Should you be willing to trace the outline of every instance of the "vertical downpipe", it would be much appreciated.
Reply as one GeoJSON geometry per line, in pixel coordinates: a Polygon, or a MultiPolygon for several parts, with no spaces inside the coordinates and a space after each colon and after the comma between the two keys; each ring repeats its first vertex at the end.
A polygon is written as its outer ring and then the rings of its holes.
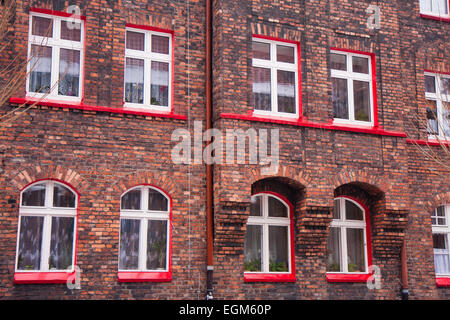
{"type": "Polygon", "coordinates": [[[403,243],[401,253],[401,282],[402,286],[401,291],[401,296],[402,300],[408,300],[409,296],[408,275],[407,261],[406,246],[406,237],[403,241],[403,243]]]}

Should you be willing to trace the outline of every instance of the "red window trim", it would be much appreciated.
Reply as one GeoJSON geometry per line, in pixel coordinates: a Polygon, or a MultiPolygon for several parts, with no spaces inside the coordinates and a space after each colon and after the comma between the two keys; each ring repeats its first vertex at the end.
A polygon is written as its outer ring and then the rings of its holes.
{"type": "Polygon", "coordinates": [[[373,129],[378,129],[379,127],[378,110],[377,94],[376,75],[376,58],[375,53],[361,51],[357,50],[338,48],[334,47],[330,47],[330,50],[334,51],[338,51],[363,55],[370,56],[371,60],[372,78],[372,84],[373,106],[373,129]]]}
{"type": "Polygon", "coordinates": [[[414,144],[432,146],[441,146],[442,144],[446,146],[450,146],[450,141],[439,141],[428,139],[430,140],[422,140],[410,139],[406,139],[406,142],[409,144],[414,144]]]}
{"type": "Polygon", "coordinates": [[[420,17],[424,19],[428,19],[438,21],[447,22],[445,23],[450,23],[450,18],[445,17],[441,17],[432,15],[424,14],[423,15],[421,12],[420,17]]]}
{"type": "Polygon", "coordinates": [[[450,277],[437,277],[436,280],[436,286],[439,287],[450,287],[450,277]]]}
{"type": "MultiPolygon", "coordinates": [[[[72,277],[74,281],[75,271],[69,272],[47,272],[36,271],[32,272],[14,272],[14,284],[46,284],[67,283],[67,280],[72,277]]],[[[80,195],[77,189],[73,187],[70,183],[59,179],[53,178],[42,178],[29,183],[22,188],[19,193],[20,194],[27,188],[31,185],[37,183],[41,181],[47,181],[49,180],[61,183],[71,188],[77,195],[77,211],[75,224],[76,228],[75,227],[74,269],[77,265],[77,258],[78,236],[79,206],[80,208],[80,195]]],[[[20,204],[19,202],[18,212],[19,211],[20,204]]],[[[19,218],[19,213],[17,215],[19,218]]]]}
{"type": "Polygon", "coordinates": [[[283,42],[291,44],[295,44],[297,48],[297,69],[298,95],[298,116],[297,120],[299,121],[303,118],[302,97],[302,85],[301,62],[301,43],[298,41],[291,40],[275,37],[267,36],[258,34],[254,34],[253,33],[252,38],[256,38],[268,40],[272,41],[283,42]]]}
{"type": "Polygon", "coordinates": [[[253,196],[261,194],[269,194],[274,196],[280,199],[288,205],[289,209],[290,223],[289,227],[290,237],[290,249],[291,267],[290,265],[291,273],[253,273],[244,272],[244,282],[296,282],[295,269],[295,252],[294,229],[294,208],[291,202],[284,196],[278,193],[270,191],[264,191],[251,195],[253,196]]]}
{"type": "Polygon", "coordinates": [[[128,108],[113,108],[109,107],[99,106],[86,105],[82,103],[71,103],[64,101],[43,100],[37,99],[25,98],[11,97],[9,102],[13,104],[26,104],[30,105],[34,104],[44,106],[60,108],[65,109],[73,109],[91,111],[106,112],[118,114],[125,114],[145,116],[154,117],[167,118],[179,120],[187,120],[187,116],[176,114],[172,112],[166,112],[168,113],[151,111],[140,110],[128,108]]]}
{"type": "Polygon", "coordinates": [[[34,12],[39,13],[51,15],[62,17],[70,17],[86,21],[86,17],[82,15],[75,15],[71,13],[61,11],[57,11],[50,9],[48,9],[38,8],[33,7],[29,9],[30,12],[34,12]]]}
{"type": "Polygon", "coordinates": [[[370,272],[370,267],[373,265],[372,248],[371,229],[370,212],[368,207],[358,199],[347,195],[343,195],[335,198],[343,198],[351,200],[359,204],[364,209],[365,213],[366,230],[367,252],[367,264],[369,268],[369,272],[365,273],[340,273],[326,272],[326,278],[327,282],[366,282],[373,273],[374,272],[370,272]]]}
{"type": "Polygon", "coordinates": [[[169,232],[168,237],[169,241],[168,256],[168,264],[167,271],[118,271],[118,282],[170,282],[172,279],[172,236],[173,200],[171,195],[167,191],[157,185],[146,183],[138,184],[126,189],[123,194],[134,188],[144,186],[148,186],[154,188],[158,190],[166,196],[169,200],[169,232]]]}

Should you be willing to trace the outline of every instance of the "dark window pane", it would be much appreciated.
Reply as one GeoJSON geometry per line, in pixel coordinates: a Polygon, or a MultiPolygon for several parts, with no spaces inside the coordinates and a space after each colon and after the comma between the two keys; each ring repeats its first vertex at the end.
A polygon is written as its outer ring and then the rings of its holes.
{"type": "Polygon", "coordinates": [[[433,234],[433,248],[436,249],[447,249],[446,242],[446,235],[444,234],[433,234]]]}
{"type": "Polygon", "coordinates": [[[447,78],[441,77],[441,94],[444,95],[450,95],[450,78],[447,78]]]}
{"type": "Polygon", "coordinates": [[[163,195],[159,192],[153,189],[149,189],[149,197],[148,210],[157,211],[167,211],[168,209],[168,199],[163,195]]]}
{"type": "Polygon", "coordinates": [[[254,272],[261,271],[262,266],[261,265],[262,260],[261,257],[262,251],[261,253],[262,243],[262,227],[258,225],[247,225],[247,229],[245,239],[244,249],[245,261],[245,271],[254,272]]]}
{"type": "Polygon", "coordinates": [[[331,69],[345,71],[347,71],[347,59],[346,55],[331,53],[330,58],[330,65],[331,69]]]}
{"type": "Polygon", "coordinates": [[[253,57],[254,58],[259,59],[270,60],[270,44],[253,41],[252,43],[253,57]]]}
{"type": "Polygon", "coordinates": [[[135,50],[144,51],[145,45],[144,47],[145,39],[145,34],[143,33],[134,32],[130,31],[126,31],[126,48],[129,49],[135,50]]]}
{"type": "Polygon", "coordinates": [[[369,82],[359,81],[353,81],[354,99],[354,109],[355,115],[354,113],[355,120],[362,121],[367,121],[367,122],[371,121],[370,108],[370,93],[369,82]]]}
{"type": "Polygon", "coordinates": [[[288,210],[284,204],[276,198],[269,196],[268,199],[268,204],[269,208],[268,209],[268,213],[269,217],[288,217],[288,210]]]}
{"type": "Polygon", "coordinates": [[[168,106],[169,92],[169,65],[168,63],[152,61],[151,64],[151,105],[164,106],[168,106]]]}
{"type": "Polygon", "coordinates": [[[74,218],[64,217],[52,217],[51,240],[50,248],[49,267],[50,270],[65,270],[72,266],[73,245],[74,227],[74,218]]]}
{"type": "Polygon", "coordinates": [[[62,20],[61,23],[61,39],[75,41],[80,42],[81,40],[81,23],[74,22],[72,21],[68,21],[62,20]]]}
{"type": "Polygon", "coordinates": [[[296,112],[295,101],[296,97],[295,90],[295,72],[284,71],[278,70],[277,73],[278,109],[279,112],[294,113],[296,112]]]}
{"type": "Polygon", "coordinates": [[[121,203],[121,209],[134,210],[140,210],[141,208],[141,190],[139,189],[135,189],[128,192],[122,196],[121,203]]]}
{"type": "Polygon", "coordinates": [[[130,58],[126,58],[125,73],[125,102],[128,102],[142,104],[144,97],[144,60],[130,58]]]}
{"type": "Polygon", "coordinates": [[[433,76],[425,75],[425,92],[430,93],[436,93],[436,88],[435,77],[433,76]]]}
{"type": "Polygon", "coordinates": [[[80,51],[76,50],[61,49],[60,50],[59,75],[59,81],[58,92],[60,95],[71,96],[79,96],[80,67],[80,51]]]}
{"type": "Polygon", "coordinates": [[[48,93],[51,87],[51,77],[52,55],[52,48],[43,46],[31,45],[30,69],[29,90],[31,92],[48,93]]]}
{"type": "Polygon", "coordinates": [[[363,229],[347,229],[347,246],[348,268],[348,272],[365,272],[365,263],[364,242],[364,238],[363,229]]]}
{"type": "Polygon", "coordinates": [[[271,70],[264,68],[252,67],[253,85],[253,94],[254,110],[260,110],[271,111],[271,70]]]}
{"type": "Polygon", "coordinates": [[[432,134],[437,135],[439,132],[437,115],[436,108],[436,101],[432,101],[428,100],[427,103],[428,107],[427,108],[427,130],[428,134],[432,134]]]}
{"type": "Polygon", "coordinates": [[[327,244],[327,272],[341,272],[341,261],[340,256],[341,252],[340,235],[340,229],[332,227],[330,230],[329,236],[327,244]]]}
{"type": "Polygon", "coordinates": [[[31,186],[27,190],[23,192],[22,197],[22,206],[44,206],[45,204],[45,195],[46,183],[42,183],[31,186]]]}
{"type": "Polygon", "coordinates": [[[345,119],[349,119],[348,106],[348,96],[347,79],[331,78],[332,82],[332,98],[334,114],[334,118],[345,119]]]}
{"type": "Polygon", "coordinates": [[[368,74],[369,74],[369,60],[370,59],[361,57],[353,56],[352,59],[352,63],[353,72],[368,74]]]}
{"type": "Polygon", "coordinates": [[[43,227],[44,217],[22,216],[20,223],[19,243],[18,256],[18,270],[39,270],[40,268],[41,251],[42,237],[42,231],[43,227]]]}
{"type": "Polygon", "coordinates": [[[137,270],[139,265],[138,263],[139,253],[139,240],[140,220],[125,219],[121,219],[120,242],[119,265],[119,269],[124,270],[137,270]]]}
{"type": "Polygon", "coordinates": [[[277,61],[282,62],[291,63],[295,63],[295,54],[294,47],[287,46],[277,45],[277,61]]]}
{"type": "Polygon", "coordinates": [[[288,227],[282,226],[269,226],[269,259],[270,257],[269,266],[269,272],[286,272],[289,270],[288,263],[288,227]]]}
{"type": "Polygon", "coordinates": [[[250,216],[262,216],[262,206],[261,199],[262,201],[262,196],[254,196],[256,197],[252,197],[250,209],[250,216]]]}
{"type": "Polygon", "coordinates": [[[61,185],[57,184],[54,185],[53,202],[53,206],[56,207],[66,207],[75,208],[75,199],[76,199],[75,195],[72,191],[65,187],[61,185]]]}
{"type": "Polygon", "coordinates": [[[166,269],[167,232],[167,221],[148,220],[147,246],[147,270],[151,270],[166,269]]]}
{"type": "Polygon", "coordinates": [[[52,37],[52,32],[53,32],[52,28],[53,26],[52,19],[42,17],[34,16],[32,18],[32,34],[34,35],[46,37],[52,37]]]}
{"type": "Polygon", "coordinates": [[[339,199],[335,199],[337,200],[334,200],[334,204],[333,219],[340,219],[341,215],[340,214],[340,203],[339,199]]]}
{"type": "Polygon", "coordinates": [[[152,52],[164,54],[169,54],[169,37],[154,35],[152,35],[152,52]]]}
{"type": "Polygon", "coordinates": [[[346,219],[349,220],[358,220],[362,221],[364,219],[363,215],[363,211],[356,205],[353,202],[345,200],[346,219]]]}

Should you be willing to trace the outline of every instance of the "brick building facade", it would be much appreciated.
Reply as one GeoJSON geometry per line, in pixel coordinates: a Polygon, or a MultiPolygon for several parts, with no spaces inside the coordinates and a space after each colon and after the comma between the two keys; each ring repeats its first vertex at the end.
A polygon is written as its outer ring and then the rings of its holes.
{"type": "MultiPolygon", "coordinates": [[[[252,0],[242,2],[225,0],[213,1],[212,74],[213,126],[223,132],[229,129],[279,129],[279,165],[276,172],[265,175],[256,164],[214,164],[213,296],[217,299],[400,299],[402,286],[402,248],[405,243],[409,298],[414,299],[450,299],[449,278],[436,274],[431,215],[437,209],[450,204],[449,171],[445,167],[425,158],[414,144],[427,142],[426,128],[418,128],[416,118],[427,118],[426,75],[450,74],[448,57],[449,17],[440,19],[420,6],[426,1],[281,1],[252,0]],[[255,220],[251,209],[258,194],[272,197],[287,206],[288,243],[286,272],[262,272],[273,268],[260,262],[261,272],[247,271],[246,236],[255,220]],[[330,229],[346,232],[336,219],[336,199],[346,199],[361,209],[364,223],[353,228],[364,231],[362,271],[354,272],[343,261],[337,274],[330,269],[330,229]],[[338,79],[346,79],[354,92],[353,98],[346,97],[348,120],[337,121],[338,79]],[[367,7],[376,3],[381,13],[381,29],[369,30],[367,7]],[[381,289],[368,289],[369,265],[377,266],[381,273],[381,289]],[[266,64],[270,79],[254,80],[266,64]],[[346,68],[337,62],[344,56],[346,68]],[[367,89],[367,99],[358,94],[367,89]],[[262,107],[254,108],[258,98],[262,107]]],[[[82,28],[78,93],[73,100],[50,97],[29,109],[17,120],[1,127],[0,143],[2,159],[0,175],[0,297],[7,299],[42,298],[82,299],[205,299],[207,278],[206,186],[205,164],[174,164],[171,155],[175,142],[170,140],[175,129],[186,129],[194,135],[194,121],[205,121],[205,96],[206,14],[205,1],[149,1],[133,0],[111,1],[18,1],[9,36],[8,55],[0,58],[5,65],[18,55],[25,64],[33,34],[30,15],[64,21],[68,5],[79,5],[82,28]],[[61,184],[77,196],[73,260],[81,270],[81,290],[71,290],[66,286],[67,274],[58,275],[43,267],[42,252],[40,270],[19,270],[20,217],[27,216],[24,193],[35,185],[48,183],[45,187],[61,184]],[[137,186],[162,193],[167,199],[166,261],[163,272],[119,272],[120,232],[127,208],[124,204],[125,194],[137,186]],[[151,90],[151,97],[137,94],[123,84],[137,75],[125,70],[138,50],[146,52],[143,59],[168,61],[167,78],[132,80],[151,90]],[[136,50],[128,32],[142,33],[151,44],[136,50]],[[168,38],[167,52],[153,50],[157,37],[168,38]],[[128,107],[140,99],[150,101],[151,107],[128,107]],[[167,80],[168,91],[160,81],[167,80]]],[[[0,110],[3,115],[22,103],[31,105],[30,84],[24,70],[23,85],[0,110]]],[[[262,233],[266,242],[259,249],[272,258],[269,235],[262,233]]],[[[53,233],[44,241],[53,250],[53,233]]],[[[341,241],[340,253],[353,250],[341,241]]],[[[54,35],[64,29],[55,22],[54,35]]],[[[351,260],[351,253],[340,258],[351,260]]]]}

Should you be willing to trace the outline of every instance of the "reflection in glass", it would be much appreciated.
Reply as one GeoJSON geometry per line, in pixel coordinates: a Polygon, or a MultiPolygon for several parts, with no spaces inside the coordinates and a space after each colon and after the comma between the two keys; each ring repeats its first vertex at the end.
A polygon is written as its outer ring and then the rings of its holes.
{"type": "Polygon", "coordinates": [[[41,206],[41,207],[45,205],[45,196],[46,184],[44,183],[39,183],[41,184],[36,184],[26,189],[27,190],[22,193],[22,206],[41,206]]]}
{"type": "Polygon", "coordinates": [[[338,78],[331,78],[332,82],[332,98],[334,114],[334,118],[345,119],[349,119],[348,106],[348,95],[347,80],[338,78]]]}
{"type": "Polygon", "coordinates": [[[368,74],[369,74],[369,59],[367,58],[355,56],[353,56],[352,59],[352,64],[353,72],[368,74]]]}
{"type": "Polygon", "coordinates": [[[144,97],[144,60],[138,59],[126,58],[125,73],[125,102],[128,102],[142,104],[144,97]]]}
{"type": "Polygon", "coordinates": [[[282,202],[275,198],[270,196],[268,196],[268,200],[269,210],[268,208],[269,213],[269,217],[288,217],[288,213],[287,208],[282,202]]]}
{"type": "Polygon", "coordinates": [[[280,62],[291,63],[295,63],[295,58],[294,47],[279,45],[277,45],[277,61],[280,62]]]}
{"type": "Polygon", "coordinates": [[[61,23],[61,39],[80,42],[81,40],[81,23],[77,23],[75,22],[62,20],[61,23]]]}
{"type": "Polygon", "coordinates": [[[53,25],[52,20],[53,19],[36,16],[33,16],[32,19],[32,35],[33,35],[52,38],[53,29],[53,25]]]}
{"type": "Polygon", "coordinates": [[[427,109],[427,130],[428,134],[438,135],[439,133],[439,128],[437,115],[436,106],[436,101],[427,101],[428,106],[427,109]]]}
{"type": "Polygon", "coordinates": [[[436,87],[435,80],[435,76],[433,76],[425,75],[425,92],[430,93],[436,93],[436,87]]]}
{"type": "Polygon", "coordinates": [[[121,219],[120,240],[119,265],[119,270],[138,270],[139,246],[139,240],[140,220],[126,219],[121,219]]]}
{"type": "Polygon", "coordinates": [[[277,73],[277,79],[278,109],[279,112],[294,113],[296,112],[295,107],[295,101],[296,97],[295,92],[295,72],[284,71],[278,70],[277,73]]]}
{"type": "Polygon", "coordinates": [[[253,196],[251,200],[250,212],[250,216],[262,216],[262,196],[253,196]]]}
{"type": "Polygon", "coordinates": [[[41,254],[42,234],[44,217],[28,216],[22,216],[20,222],[19,245],[17,270],[40,270],[40,265],[41,254]]]}
{"type": "Polygon", "coordinates": [[[349,220],[360,220],[360,221],[364,220],[363,212],[357,205],[350,201],[346,200],[345,201],[345,205],[346,219],[349,220]]]}
{"type": "Polygon", "coordinates": [[[284,226],[269,226],[269,256],[270,260],[269,265],[269,272],[288,272],[288,227],[284,226]]]}
{"type": "Polygon", "coordinates": [[[127,192],[127,193],[122,196],[121,203],[121,209],[134,210],[140,210],[141,208],[141,190],[139,189],[135,189],[127,192]]]}
{"type": "Polygon", "coordinates": [[[354,113],[355,120],[362,121],[367,121],[367,122],[371,121],[370,116],[370,95],[369,82],[353,80],[354,102],[354,109],[355,115],[354,113]]]}
{"type": "Polygon", "coordinates": [[[54,184],[53,203],[53,207],[58,207],[75,208],[75,194],[67,188],[59,184],[54,184]]]}
{"type": "Polygon", "coordinates": [[[167,238],[167,221],[149,220],[148,222],[147,245],[147,259],[146,266],[147,270],[165,269],[166,267],[167,238]]]}
{"type": "Polygon", "coordinates": [[[157,211],[167,211],[168,209],[168,201],[166,197],[159,192],[153,189],[149,189],[149,197],[148,210],[157,211]]]}
{"type": "Polygon", "coordinates": [[[253,97],[254,109],[259,110],[271,111],[271,70],[266,68],[252,67],[253,85],[253,97]]]}
{"type": "Polygon", "coordinates": [[[74,226],[74,218],[70,217],[52,217],[51,240],[50,248],[49,267],[50,270],[65,270],[72,265],[74,226]]]}
{"type": "Polygon", "coordinates": [[[252,43],[253,58],[257,59],[270,60],[270,45],[271,44],[254,41],[252,43]]]}
{"type": "Polygon", "coordinates": [[[331,53],[330,58],[330,65],[331,69],[345,71],[347,71],[347,59],[346,55],[339,54],[335,53],[331,53]]]}
{"type": "Polygon", "coordinates": [[[348,272],[365,272],[365,266],[364,245],[364,240],[363,229],[355,229],[347,228],[347,246],[348,268],[348,272]]]}
{"type": "Polygon", "coordinates": [[[247,225],[247,229],[245,239],[244,249],[245,271],[251,272],[262,271],[261,261],[262,263],[262,254],[261,250],[262,246],[262,226],[258,225],[247,225]]]}
{"type": "Polygon", "coordinates": [[[328,239],[327,246],[327,272],[341,272],[341,263],[340,254],[341,250],[340,237],[340,229],[331,227],[328,239]]]}
{"type": "Polygon", "coordinates": [[[60,52],[59,71],[59,75],[58,94],[66,96],[79,96],[80,65],[80,51],[76,50],[72,50],[60,48],[60,52]]]}
{"type": "Polygon", "coordinates": [[[169,84],[169,64],[162,62],[152,61],[151,64],[151,105],[168,106],[169,92],[168,88],[169,84]]]}
{"type": "Polygon", "coordinates": [[[50,91],[51,85],[51,76],[52,54],[52,48],[43,46],[31,45],[30,71],[29,86],[29,91],[31,92],[46,93],[50,91]]]}

